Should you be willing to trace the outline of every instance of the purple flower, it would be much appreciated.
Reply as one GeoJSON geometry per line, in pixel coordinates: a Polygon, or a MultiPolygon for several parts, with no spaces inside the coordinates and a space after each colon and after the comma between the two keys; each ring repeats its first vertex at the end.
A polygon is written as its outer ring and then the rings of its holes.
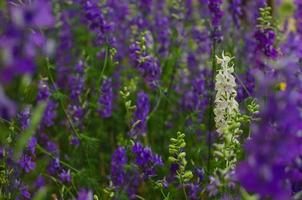
{"type": "Polygon", "coordinates": [[[254,36],[257,41],[257,45],[256,50],[261,51],[265,56],[269,58],[274,59],[277,57],[278,53],[274,46],[275,42],[275,36],[276,38],[274,31],[269,29],[264,30],[260,30],[260,29],[255,32],[254,36]]]}
{"type": "Polygon", "coordinates": [[[223,16],[223,12],[220,7],[222,3],[222,0],[208,0],[208,7],[211,14],[211,21],[212,29],[211,38],[215,41],[220,41],[222,37],[221,30],[221,20],[223,16]]]}
{"type": "Polygon", "coordinates": [[[81,1],[81,4],[84,12],[85,18],[85,19],[90,30],[94,32],[97,36],[97,42],[100,44],[102,44],[108,40],[108,38],[106,38],[107,32],[111,30],[112,26],[109,22],[105,20],[104,16],[101,10],[97,4],[97,1],[93,0],[84,0],[86,1],[81,1]]]}
{"type": "Polygon", "coordinates": [[[36,137],[32,137],[29,141],[27,147],[29,151],[32,155],[35,155],[35,149],[37,145],[37,141],[36,137]]]}
{"type": "Polygon", "coordinates": [[[23,130],[24,130],[28,127],[30,120],[30,113],[31,115],[30,107],[25,107],[23,111],[20,113],[18,117],[20,121],[22,131],[23,130]]]}
{"type": "Polygon", "coordinates": [[[73,135],[71,138],[70,143],[71,144],[75,146],[76,147],[78,147],[80,144],[80,142],[77,136],[73,135]]]}
{"type": "Polygon", "coordinates": [[[112,82],[111,78],[108,78],[103,81],[101,89],[101,95],[99,99],[99,103],[101,107],[99,111],[100,115],[104,118],[106,118],[111,117],[112,113],[112,105],[113,97],[112,82]]]}
{"type": "Polygon", "coordinates": [[[3,89],[0,84],[0,117],[5,118],[3,119],[8,119],[12,117],[16,114],[17,109],[15,103],[13,102],[7,97],[6,96],[3,89]]]}
{"type": "Polygon", "coordinates": [[[48,166],[48,173],[52,175],[56,175],[59,170],[61,169],[60,162],[59,158],[55,158],[55,159],[50,160],[48,166]]]}
{"type": "Polygon", "coordinates": [[[10,4],[11,6],[11,11],[13,23],[17,25],[18,26],[36,26],[42,28],[46,27],[50,27],[54,25],[55,20],[52,14],[52,12],[51,3],[45,0],[36,0],[32,1],[28,1],[27,3],[17,4],[10,4]]]}
{"type": "Polygon", "coordinates": [[[149,98],[147,94],[143,92],[139,92],[137,95],[136,110],[134,114],[134,118],[132,124],[132,126],[134,126],[130,132],[129,133],[131,137],[136,137],[145,134],[147,130],[147,118],[150,111],[150,105],[149,98]]]}
{"type": "Polygon", "coordinates": [[[301,36],[302,34],[302,2],[298,0],[295,0],[296,8],[295,14],[296,24],[297,31],[301,36]]]}
{"type": "Polygon", "coordinates": [[[240,25],[240,19],[243,15],[242,2],[242,0],[232,0],[229,6],[229,9],[232,15],[233,21],[236,27],[238,28],[240,25]]]}
{"type": "Polygon", "coordinates": [[[19,162],[20,167],[25,170],[26,173],[28,173],[36,167],[36,165],[34,161],[33,162],[32,157],[25,154],[23,154],[20,159],[19,162]]]}
{"type": "Polygon", "coordinates": [[[71,179],[70,170],[67,170],[67,171],[63,169],[59,175],[60,180],[64,183],[70,183],[71,181],[71,179]]]}
{"type": "Polygon", "coordinates": [[[41,175],[39,175],[35,181],[35,187],[38,189],[45,186],[45,180],[43,176],[41,175]]]}
{"type": "Polygon", "coordinates": [[[22,184],[19,188],[21,195],[26,199],[30,199],[31,198],[31,194],[26,186],[23,185],[22,184]]]}
{"type": "Polygon", "coordinates": [[[126,151],[127,150],[122,147],[118,147],[114,152],[111,159],[111,178],[113,185],[117,187],[123,185],[125,181],[126,177],[126,172],[124,168],[126,164],[128,159],[127,158],[126,151]]]}
{"type": "MultiPolygon", "coordinates": [[[[301,154],[302,145],[300,133],[302,129],[301,120],[301,110],[300,110],[302,99],[301,92],[301,83],[297,75],[300,71],[296,58],[282,58],[290,61],[285,62],[281,58],[279,61],[278,72],[274,75],[269,76],[262,72],[255,73],[261,88],[258,92],[259,100],[263,95],[266,100],[262,104],[262,109],[259,115],[260,120],[253,124],[251,128],[251,138],[245,143],[246,159],[238,165],[236,172],[236,176],[241,185],[249,192],[253,192],[257,193],[262,197],[270,197],[274,199],[290,199],[291,191],[290,182],[292,178],[291,174],[293,173],[292,164],[301,154]],[[277,84],[286,84],[277,91],[275,91],[271,88],[277,84]],[[284,110],[286,110],[286,117],[284,117],[284,110]]],[[[294,182],[298,181],[295,178],[294,182]]],[[[300,176],[294,176],[297,178],[300,176]]]]}
{"type": "Polygon", "coordinates": [[[132,151],[135,156],[135,162],[140,168],[142,170],[143,176],[146,179],[150,177],[155,175],[156,170],[155,169],[156,166],[162,166],[163,164],[162,160],[160,156],[152,152],[152,150],[148,147],[143,147],[141,143],[137,142],[133,145],[132,150],[132,151]]]}
{"type": "Polygon", "coordinates": [[[81,189],[78,193],[77,200],[93,200],[93,193],[89,190],[81,189]]]}

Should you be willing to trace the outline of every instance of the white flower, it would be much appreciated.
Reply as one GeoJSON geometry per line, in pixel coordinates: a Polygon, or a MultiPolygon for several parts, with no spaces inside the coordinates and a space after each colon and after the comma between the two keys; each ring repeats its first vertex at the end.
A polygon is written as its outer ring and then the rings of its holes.
{"type": "Polygon", "coordinates": [[[223,130],[225,129],[232,118],[239,110],[237,101],[236,100],[237,93],[236,90],[236,85],[235,78],[233,75],[234,69],[233,65],[228,64],[232,59],[231,57],[225,56],[223,51],[222,55],[222,59],[216,56],[217,62],[221,67],[218,71],[216,77],[215,88],[216,92],[214,112],[215,116],[215,120],[217,131],[218,133],[222,134],[223,130]]]}

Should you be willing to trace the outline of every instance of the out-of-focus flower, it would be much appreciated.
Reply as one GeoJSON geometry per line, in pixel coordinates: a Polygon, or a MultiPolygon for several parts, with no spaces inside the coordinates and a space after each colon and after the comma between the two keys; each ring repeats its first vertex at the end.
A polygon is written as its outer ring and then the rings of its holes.
{"type": "Polygon", "coordinates": [[[133,120],[132,125],[133,126],[129,133],[131,137],[135,137],[146,134],[147,128],[147,117],[150,111],[150,105],[149,98],[147,94],[143,92],[139,92],[137,95],[136,111],[135,111],[133,120]]]}
{"type": "Polygon", "coordinates": [[[27,173],[34,169],[36,166],[35,162],[32,160],[31,156],[25,154],[21,156],[19,163],[20,167],[27,173]]]}
{"type": "Polygon", "coordinates": [[[70,183],[71,181],[71,177],[70,170],[65,170],[63,169],[59,175],[60,180],[64,183],[70,183]]]}
{"type": "Polygon", "coordinates": [[[0,86],[0,117],[5,118],[3,119],[8,119],[12,117],[16,114],[17,110],[17,107],[15,103],[8,98],[5,94],[3,89],[1,85],[0,86]]]}
{"type": "Polygon", "coordinates": [[[222,0],[208,0],[208,7],[211,14],[211,20],[212,30],[211,37],[213,40],[214,41],[219,41],[222,39],[221,26],[221,20],[223,16],[223,12],[220,7],[222,4],[222,0]]]}
{"type": "Polygon", "coordinates": [[[110,78],[105,78],[102,84],[101,91],[101,95],[99,99],[99,103],[101,107],[99,111],[100,115],[104,118],[106,118],[111,117],[112,113],[113,95],[112,83],[112,79],[110,78]]]}
{"type": "Polygon", "coordinates": [[[77,200],[93,200],[93,193],[89,190],[81,189],[78,193],[77,200]]]}
{"type": "Polygon", "coordinates": [[[126,151],[127,150],[122,147],[118,147],[114,152],[112,156],[111,163],[111,178],[112,182],[115,187],[118,187],[124,184],[126,177],[126,172],[124,168],[128,160],[127,158],[126,151]]]}

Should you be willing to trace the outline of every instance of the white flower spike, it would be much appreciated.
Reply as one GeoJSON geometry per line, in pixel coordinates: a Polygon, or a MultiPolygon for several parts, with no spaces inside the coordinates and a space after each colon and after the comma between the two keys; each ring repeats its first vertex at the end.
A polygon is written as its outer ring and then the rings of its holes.
{"type": "Polygon", "coordinates": [[[215,116],[215,120],[217,131],[218,133],[222,134],[223,131],[227,126],[230,121],[235,114],[239,111],[239,107],[236,98],[237,95],[235,78],[232,73],[234,72],[234,65],[230,65],[229,63],[234,57],[225,56],[223,51],[222,55],[222,59],[217,56],[217,63],[221,65],[221,67],[218,71],[216,77],[215,88],[216,92],[214,112],[215,116]]]}

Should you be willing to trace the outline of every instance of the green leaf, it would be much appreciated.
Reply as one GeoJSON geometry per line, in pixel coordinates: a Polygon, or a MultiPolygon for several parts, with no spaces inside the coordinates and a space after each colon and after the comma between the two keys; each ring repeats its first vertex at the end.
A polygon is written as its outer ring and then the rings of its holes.
{"type": "Polygon", "coordinates": [[[42,200],[46,199],[47,192],[47,188],[45,187],[44,187],[40,189],[33,198],[33,200],[42,200]]]}
{"type": "Polygon", "coordinates": [[[30,121],[31,122],[29,126],[22,134],[18,140],[15,147],[14,155],[14,159],[17,160],[18,160],[27,144],[30,138],[32,137],[39,125],[44,112],[46,106],[46,102],[40,102],[34,110],[30,121]]]}

